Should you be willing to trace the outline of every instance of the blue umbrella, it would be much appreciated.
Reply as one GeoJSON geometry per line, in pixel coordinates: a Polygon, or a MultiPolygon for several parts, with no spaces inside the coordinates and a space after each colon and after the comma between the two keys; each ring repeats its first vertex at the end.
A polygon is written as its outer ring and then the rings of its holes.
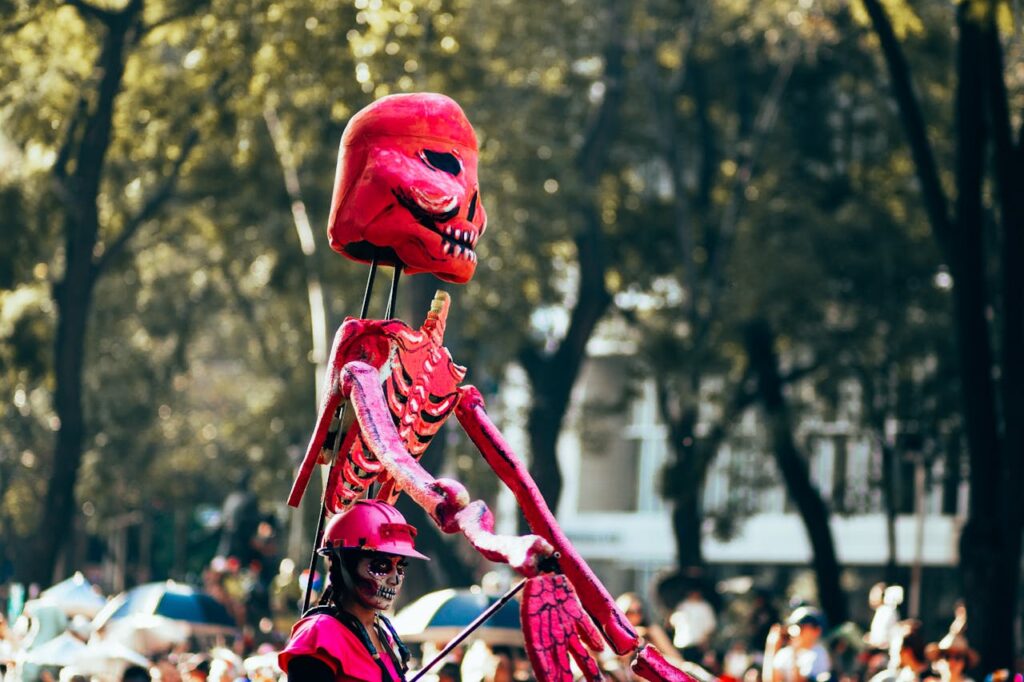
{"type": "Polygon", "coordinates": [[[236,629],[237,623],[225,607],[208,594],[187,585],[170,581],[141,585],[114,598],[96,616],[93,622],[95,629],[99,630],[109,622],[139,615],[160,617],[187,624],[195,634],[211,633],[236,629]]]}
{"type": "MultiPolygon", "coordinates": [[[[477,588],[469,589],[448,589],[430,593],[416,600],[397,613],[393,621],[396,630],[403,639],[412,642],[445,642],[453,638],[490,606],[499,600],[502,596],[485,594],[477,588]]],[[[472,638],[481,640],[490,645],[522,645],[523,638],[520,626],[519,605],[518,600],[511,600],[502,607],[472,634],[472,638]]]]}

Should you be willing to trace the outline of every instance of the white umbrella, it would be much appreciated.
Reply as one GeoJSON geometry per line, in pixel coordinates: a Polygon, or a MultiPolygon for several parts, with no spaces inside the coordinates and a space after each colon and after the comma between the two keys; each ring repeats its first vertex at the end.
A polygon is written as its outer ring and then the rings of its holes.
{"type": "Polygon", "coordinates": [[[93,584],[79,571],[72,576],[50,587],[39,595],[38,600],[39,604],[58,606],[68,616],[82,615],[92,619],[106,603],[106,599],[97,592],[93,584]]]}
{"type": "Polygon", "coordinates": [[[79,653],[86,648],[86,644],[72,634],[66,632],[30,650],[25,656],[22,662],[39,666],[45,666],[64,667],[72,664],[79,653]]]}
{"type": "Polygon", "coordinates": [[[92,640],[83,649],[79,651],[71,665],[76,671],[86,675],[101,679],[119,680],[127,668],[133,665],[149,668],[151,663],[146,657],[119,642],[111,640],[92,640]]]}
{"type": "Polygon", "coordinates": [[[98,632],[96,639],[120,643],[135,651],[150,654],[169,650],[188,641],[190,634],[189,625],[185,622],[151,614],[135,613],[125,617],[108,621],[98,632]]]}

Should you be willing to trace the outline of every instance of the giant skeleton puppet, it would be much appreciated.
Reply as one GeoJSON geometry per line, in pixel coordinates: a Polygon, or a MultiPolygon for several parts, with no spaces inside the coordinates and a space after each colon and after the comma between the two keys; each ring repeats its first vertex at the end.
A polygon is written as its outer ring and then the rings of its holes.
{"type": "MultiPolygon", "coordinates": [[[[633,671],[648,680],[681,682],[690,679],[639,638],[600,581],[566,538],[529,474],[487,415],[481,393],[473,386],[461,385],[467,369],[455,364],[442,343],[450,298],[439,290],[423,325],[417,330],[396,319],[366,319],[366,300],[361,318],[348,318],[335,334],[324,395],[314,431],[287,502],[298,506],[316,463],[331,464],[324,496],[324,514],[343,514],[353,502],[375,492],[376,499],[391,503],[404,491],[447,533],[461,532],[487,560],[505,563],[527,578],[521,606],[526,649],[539,682],[572,682],[570,654],[589,680],[601,679],[601,672],[589,652],[604,649],[604,639],[619,656],[635,652],[633,671]],[[486,460],[514,494],[534,534],[514,537],[493,534],[493,516],[483,501],[471,501],[466,489],[455,480],[433,478],[417,460],[452,412],[486,460]]],[[[390,316],[399,273],[430,273],[449,282],[465,283],[473,276],[477,263],[476,246],[487,225],[477,180],[478,147],[474,131],[458,104],[443,95],[424,93],[384,97],[356,114],[346,128],[341,143],[328,230],[331,247],[353,260],[372,264],[366,299],[378,264],[395,267],[390,316]]]]}

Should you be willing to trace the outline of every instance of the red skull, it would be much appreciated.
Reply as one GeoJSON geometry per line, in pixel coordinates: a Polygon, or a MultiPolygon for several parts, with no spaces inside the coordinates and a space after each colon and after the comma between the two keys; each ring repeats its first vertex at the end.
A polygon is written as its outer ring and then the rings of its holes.
{"type": "Polygon", "coordinates": [[[475,247],[486,226],[486,213],[480,200],[477,175],[478,149],[474,132],[459,105],[446,96],[430,93],[391,95],[371,104],[353,116],[342,135],[328,230],[331,248],[356,261],[370,262],[376,252],[380,263],[403,266],[405,273],[429,272],[446,281],[464,283],[472,277],[477,261],[475,247]]]}

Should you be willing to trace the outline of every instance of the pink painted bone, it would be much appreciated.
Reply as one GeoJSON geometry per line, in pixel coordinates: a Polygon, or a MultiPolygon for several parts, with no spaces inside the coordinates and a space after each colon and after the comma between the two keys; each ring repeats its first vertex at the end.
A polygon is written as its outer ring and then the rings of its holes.
{"type": "Polygon", "coordinates": [[[462,388],[462,395],[456,413],[461,424],[488,463],[501,479],[512,491],[532,530],[550,542],[560,554],[559,565],[571,581],[586,611],[601,628],[606,638],[616,653],[623,655],[635,649],[639,642],[638,636],[611,596],[562,531],[529,473],[486,414],[482,397],[476,387],[469,386],[462,388]]]}

